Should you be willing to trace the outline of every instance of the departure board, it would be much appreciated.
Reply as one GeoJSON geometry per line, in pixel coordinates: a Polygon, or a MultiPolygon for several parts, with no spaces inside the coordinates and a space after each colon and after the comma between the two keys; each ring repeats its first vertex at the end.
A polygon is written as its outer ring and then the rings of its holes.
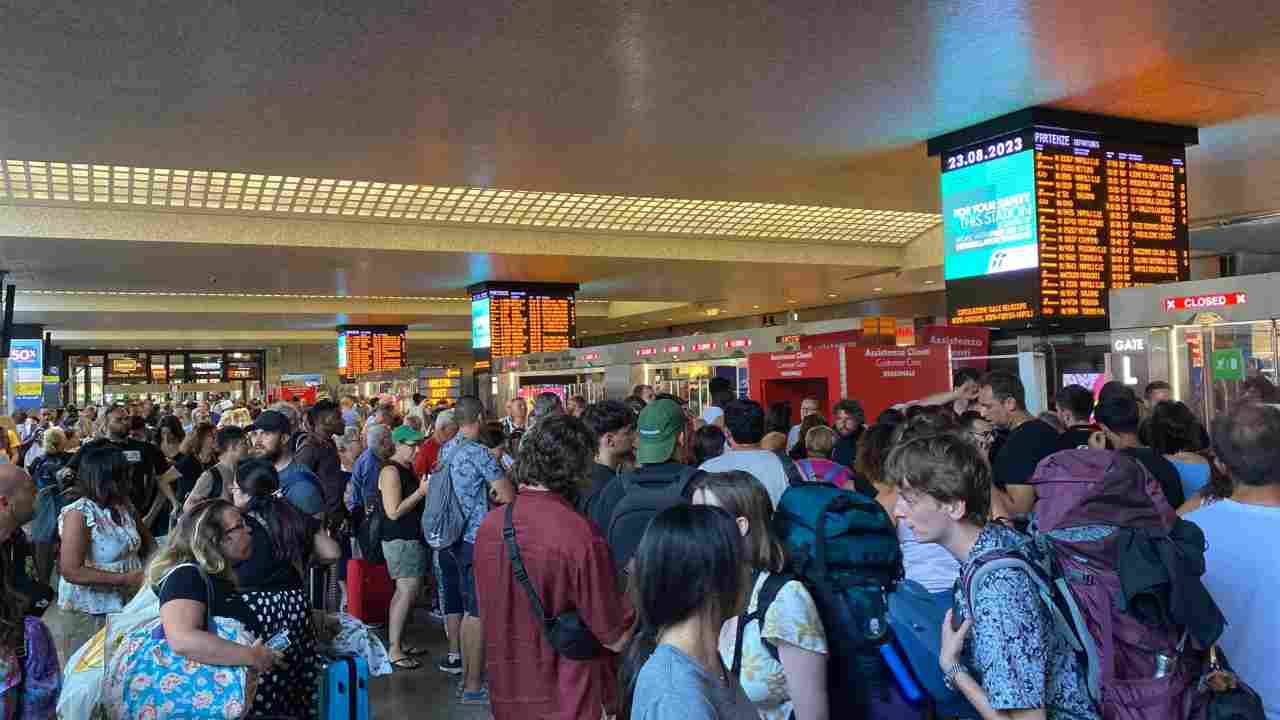
{"type": "Polygon", "coordinates": [[[472,306],[472,339],[473,355],[479,368],[486,368],[492,359],[518,356],[531,353],[563,351],[573,347],[576,339],[576,285],[531,283],[508,283],[490,282],[470,287],[472,306]]]}
{"type": "Polygon", "coordinates": [[[339,374],[346,379],[353,379],[370,372],[403,368],[406,363],[407,346],[406,341],[407,326],[343,326],[338,328],[338,356],[339,374]]]}
{"type": "Polygon", "coordinates": [[[1071,330],[1108,329],[1108,290],[1187,280],[1190,268],[1185,150],[1184,145],[1134,142],[1132,132],[1117,140],[1105,133],[1035,125],[976,144],[941,153],[945,256],[949,322],[1016,329],[1071,330]],[[1034,197],[1034,212],[1026,213],[1028,197],[1034,197]]]}

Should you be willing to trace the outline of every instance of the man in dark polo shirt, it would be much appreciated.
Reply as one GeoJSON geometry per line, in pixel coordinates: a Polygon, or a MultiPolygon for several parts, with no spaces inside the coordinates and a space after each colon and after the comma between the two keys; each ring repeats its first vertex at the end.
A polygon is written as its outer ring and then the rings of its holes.
{"type": "Polygon", "coordinates": [[[984,417],[995,426],[1008,430],[1009,434],[992,461],[993,486],[1008,495],[1007,509],[1015,515],[1025,515],[1031,511],[1036,498],[1034,487],[1028,483],[1040,461],[1058,450],[1059,435],[1050,425],[1028,414],[1025,399],[1025,388],[1017,375],[1003,371],[993,371],[984,376],[979,383],[978,405],[984,417]]]}
{"type": "Polygon", "coordinates": [[[519,461],[513,471],[520,490],[510,508],[491,511],[480,525],[474,548],[476,589],[481,606],[493,718],[497,720],[527,720],[531,718],[598,718],[616,715],[618,699],[616,656],[630,639],[635,612],[616,582],[616,569],[605,539],[589,519],[573,507],[578,485],[588,475],[597,447],[594,434],[576,417],[560,415],[546,418],[523,438],[519,461]],[[533,589],[548,618],[575,609],[588,629],[608,651],[596,659],[577,661],[561,657],[546,640],[541,622],[525,589],[514,576],[512,560],[503,534],[509,517],[514,533],[514,540],[533,589]]]}

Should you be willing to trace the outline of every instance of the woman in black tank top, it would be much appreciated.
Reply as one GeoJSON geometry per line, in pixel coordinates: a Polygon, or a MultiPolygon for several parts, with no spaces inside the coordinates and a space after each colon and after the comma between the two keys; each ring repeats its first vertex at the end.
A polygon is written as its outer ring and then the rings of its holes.
{"type": "Polygon", "coordinates": [[[413,656],[419,652],[403,645],[401,641],[403,628],[414,599],[418,594],[427,571],[427,551],[420,532],[427,483],[417,480],[412,468],[418,445],[424,440],[424,435],[408,426],[401,426],[392,433],[394,453],[379,473],[378,485],[384,516],[381,539],[389,575],[395,580],[396,586],[389,613],[389,654],[394,668],[401,670],[413,670],[421,667],[421,662],[413,656]]]}

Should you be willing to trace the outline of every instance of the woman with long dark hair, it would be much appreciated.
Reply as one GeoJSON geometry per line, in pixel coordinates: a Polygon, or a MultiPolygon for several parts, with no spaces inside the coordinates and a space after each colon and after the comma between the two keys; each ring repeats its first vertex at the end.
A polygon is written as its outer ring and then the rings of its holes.
{"type": "Polygon", "coordinates": [[[69,503],[61,510],[58,521],[61,542],[58,596],[59,621],[53,628],[61,660],[65,660],[105,625],[108,614],[119,612],[143,581],[142,559],[149,549],[150,537],[126,494],[131,467],[123,451],[110,445],[88,449],[80,462],[75,484],[64,494],[69,503]]]}
{"type": "Polygon", "coordinates": [[[622,691],[619,720],[756,720],[757,712],[736,678],[730,675],[719,653],[719,636],[725,620],[737,616],[746,602],[750,581],[745,549],[736,520],[723,510],[712,506],[677,505],[655,516],[635,553],[631,586],[638,613],[639,627],[625,654],[620,680],[622,691]]]}
{"type": "Polygon", "coordinates": [[[255,614],[263,637],[268,639],[287,631],[289,644],[284,653],[285,663],[261,677],[250,717],[288,715],[316,717],[317,708],[314,694],[323,664],[316,647],[316,636],[304,583],[305,568],[313,558],[321,562],[334,562],[340,555],[340,548],[324,532],[319,521],[302,514],[286,500],[277,496],[279,477],[273,464],[264,458],[241,461],[231,482],[232,502],[242,514],[249,530],[251,550],[248,557],[234,565],[238,594],[255,614]]]}

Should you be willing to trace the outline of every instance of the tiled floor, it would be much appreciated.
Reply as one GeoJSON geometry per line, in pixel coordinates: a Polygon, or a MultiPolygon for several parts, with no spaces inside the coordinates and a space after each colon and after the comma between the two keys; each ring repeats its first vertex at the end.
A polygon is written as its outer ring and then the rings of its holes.
{"type": "Polygon", "coordinates": [[[371,716],[380,720],[433,720],[446,718],[460,720],[487,720],[490,716],[488,707],[480,708],[459,705],[454,694],[459,676],[448,675],[436,669],[436,665],[449,650],[443,626],[432,622],[425,611],[416,610],[412,624],[407,633],[410,645],[429,649],[429,654],[422,657],[424,668],[414,671],[397,671],[392,675],[370,679],[371,716]]]}

